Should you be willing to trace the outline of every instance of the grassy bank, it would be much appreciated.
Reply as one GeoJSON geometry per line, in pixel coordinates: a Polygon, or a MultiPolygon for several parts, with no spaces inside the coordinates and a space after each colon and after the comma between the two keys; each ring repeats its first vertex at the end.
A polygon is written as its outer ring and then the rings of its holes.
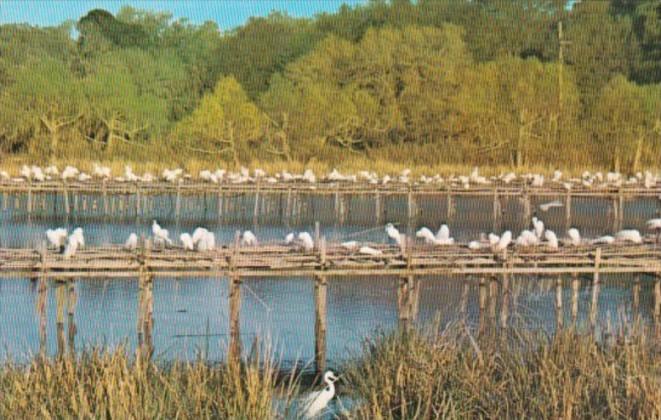
{"type": "MultiPolygon", "coordinates": [[[[354,402],[348,418],[367,419],[497,418],[659,418],[661,414],[661,354],[655,341],[642,334],[621,343],[604,346],[588,336],[565,332],[551,339],[536,335],[513,333],[506,337],[474,338],[458,327],[439,334],[380,335],[367,344],[361,355],[340,369],[342,376],[338,389],[342,396],[354,402]]],[[[201,363],[161,365],[131,361],[123,351],[112,353],[91,352],[76,360],[35,360],[27,365],[6,364],[0,368],[0,418],[235,418],[266,419],[296,416],[293,403],[301,385],[298,377],[278,378],[273,363],[250,363],[239,368],[201,363]],[[277,414],[274,410],[275,400],[280,402],[277,414]]]]}

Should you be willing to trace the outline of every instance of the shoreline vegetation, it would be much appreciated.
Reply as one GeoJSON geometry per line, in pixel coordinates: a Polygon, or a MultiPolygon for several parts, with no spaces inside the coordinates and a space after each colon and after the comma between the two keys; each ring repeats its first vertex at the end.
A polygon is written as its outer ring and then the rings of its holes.
{"type": "MultiPolygon", "coordinates": [[[[405,333],[378,333],[364,344],[363,351],[337,369],[341,376],[335,404],[338,418],[374,419],[455,418],[658,418],[661,414],[661,349],[651,334],[642,327],[633,328],[624,336],[607,337],[600,341],[571,329],[561,331],[552,337],[519,329],[488,333],[474,337],[467,328],[455,323],[442,331],[433,328],[405,333]]],[[[131,357],[121,348],[111,351],[89,350],[75,357],[48,358],[36,357],[25,365],[6,362],[0,366],[0,416],[4,418],[246,418],[254,419],[297,418],[297,402],[310,388],[300,372],[282,373],[267,351],[241,364],[207,363],[203,359],[193,362],[154,362],[138,356],[131,357]]]]}
{"type": "Polygon", "coordinates": [[[197,24],[165,14],[124,7],[116,15],[97,9],[57,27],[34,27],[22,24],[0,24],[0,162],[24,156],[33,161],[66,161],[143,162],[147,165],[192,166],[194,161],[213,162],[220,166],[278,165],[350,169],[354,166],[389,173],[393,167],[486,167],[612,170],[630,174],[658,165],[661,154],[661,68],[659,57],[661,10],[655,0],[574,2],[571,9],[561,0],[494,1],[378,0],[309,18],[295,18],[276,12],[225,32],[213,22],[197,24]]]}

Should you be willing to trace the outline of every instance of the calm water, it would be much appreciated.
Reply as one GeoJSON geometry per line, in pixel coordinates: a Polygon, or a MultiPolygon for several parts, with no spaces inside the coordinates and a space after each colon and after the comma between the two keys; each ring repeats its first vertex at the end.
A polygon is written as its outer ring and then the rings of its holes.
{"type": "MultiPolygon", "coordinates": [[[[133,210],[104,217],[97,196],[78,197],[78,213],[65,217],[60,196],[35,197],[36,210],[29,218],[23,207],[25,197],[4,196],[0,209],[0,247],[35,247],[45,239],[44,231],[55,226],[84,227],[88,245],[122,243],[131,231],[148,235],[151,219],[156,217],[174,237],[201,224],[215,232],[219,242],[231,243],[236,229],[253,229],[261,241],[280,240],[291,230],[312,230],[315,219],[322,223],[322,233],[330,240],[352,239],[382,242],[386,239],[380,226],[388,220],[406,226],[406,202],[396,197],[384,198],[384,215],[377,221],[373,199],[345,199],[344,224],[336,221],[333,196],[317,199],[303,197],[297,205],[301,207],[294,218],[282,213],[282,197],[271,197],[260,205],[257,220],[253,218],[254,202],[252,196],[227,198],[219,217],[217,197],[186,197],[182,204],[181,219],[174,220],[174,197],[165,196],[150,198],[137,216],[133,210]]],[[[193,358],[201,351],[214,360],[223,359],[228,338],[228,291],[226,278],[190,280],[155,279],[154,287],[154,354],[162,359],[193,358]]],[[[308,363],[314,356],[314,281],[308,278],[255,278],[245,280],[242,287],[241,330],[244,351],[249,352],[254,337],[269,341],[285,365],[296,362],[308,363]]],[[[378,330],[390,330],[397,327],[397,279],[384,277],[329,278],[328,297],[328,357],[331,366],[357,353],[364,338],[378,330]]],[[[133,347],[137,344],[138,282],[123,280],[83,280],[76,284],[78,302],[75,314],[77,348],[95,345],[115,346],[125,343],[133,347]]],[[[0,357],[22,358],[39,350],[39,321],[35,309],[37,297],[36,285],[26,279],[1,279],[0,291],[0,357]]],[[[421,279],[419,323],[426,324],[437,318],[446,323],[456,319],[465,281],[469,283],[468,316],[471,323],[478,324],[478,288],[476,278],[435,277],[421,279]]],[[[552,333],[555,321],[555,279],[517,277],[512,279],[512,317],[530,328],[540,328],[552,333]]],[[[456,200],[456,214],[449,226],[457,240],[467,240],[493,228],[491,200],[469,199],[456,200]]],[[[631,278],[624,276],[603,276],[600,296],[600,320],[631,315],[631,278]]],[[[610,231],[613,223],[609,200],[573,199],[573,223],[586,235],[599,235],[610,231]]],[[[446,199],[428,197],[419,200],[415,228],[425,225],[435,228],[446,218],[446,199]]],[[[648,199],[626,202],[623,227],[644,228],[645,220],[657,215],[657,200],[648,199]]],[[[517,199],[503,200],[502,229],[520,230],[526,225],[517,199]]],[[[50,353],[56,353],[56,284],[51,282],[48,289],[47,346],[50,353]]],[[[546,213],[538,212],[549,228],[561,233],[565,230],[564,209],[553,209],[546,213]]],[[[651,279],[643,275],[640,313],[647,320],[652,312],[651,279]]],[[[589,278],[581,280],[579,323],[586,323],[591,291],[589,278]]],[[[564,282],[565,324],[570,320],[570,285],[568,277],[564,282]]],[[[132,205],[128,198],[124,210],[132,205]]]]}

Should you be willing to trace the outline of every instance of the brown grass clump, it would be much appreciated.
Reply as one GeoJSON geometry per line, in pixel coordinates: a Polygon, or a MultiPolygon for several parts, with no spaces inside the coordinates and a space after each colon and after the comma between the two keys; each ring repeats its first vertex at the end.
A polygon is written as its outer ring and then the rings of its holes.
{"type": "Polygon", "coordinates": [[[589,336],[564,331],[551,339],[539,336],[473,339],[465,329],[438,335],[419,333],[382,335],[366,347],[363,356],[351,365],[345,375],[347,386],[357,402],[353,415],[358,418],[381,419],[478,418],[548,418],[553,419],[592,418],[661,418],[661,354],[642,336],[627,343],[605,348],[589,336]]]}

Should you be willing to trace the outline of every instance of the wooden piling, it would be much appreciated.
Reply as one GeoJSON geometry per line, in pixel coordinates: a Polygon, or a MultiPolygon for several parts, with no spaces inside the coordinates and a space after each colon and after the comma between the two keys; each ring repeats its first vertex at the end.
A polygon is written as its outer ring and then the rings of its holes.
{"type": "Polygon", "coordinates": [[[407,197],[407,238],[413,238],[413,233],[415,222],[416,209],[415,208],[415,199],[413,195],[412,187],[409,183],[409,187],[407,197]]]}
{"type": "Polygon", "coordinates": [[[29,216],[32,212],[32,206],[33,208],[32,201],[33,197],[32,196],[32,182],[29,182],[28,184],[27,199],[27,212],[29,216]]]}
{"type": "Polygon", "coordinates": [[[486,277],[482,276],[479,282],[479,329],[481,333],[485,327],[485,314],[487,298],[487,292],[486,277]]]}
{"type": "Polygon", "coordinates": [[[571,189],[568,189],[565,196],[565,230],[568,230],[571,226],[571,220],[572,200],[571,189]]]}
{"type": "Polygon", "coordinates": [[[571,306],[572,328],[576,328],[579,306],[579,301],[578,303],[579,297],[580,283],[577,272],[572,274],[571,289],[572,287],[571,306]]]}
{"type": "Polygon", "coordinates": [[[500,225],[502,210],[502,205],[499,196],[497,187],[496,189],[495,187],[493,197],[493,216],[492,214],[493,222],[493,231],[496,232],[500,231],[500,225]]]}
{"type": "Polygon", "coordinates": [[[617,230],[621,230],[623,226],[624,214],[624,196],[623,191],[621,187],[619,187],[618,190],[618,210],[617,214],[618,216],[617,227],[618,225],[617,230]]]}
{"type": "Polygon", "coordinates": [[[419,287],[417,279],[412,275],[409,275],[400,277],[398,292],[398,304],[399,326],[402,331],[406,332],[410,331],[417,316],[418,309],[419,287]]]}
{"type": "Polygon", "coordinates": [[[319,221],[315,221],[314,228],[314,249],[319,251],[320,247],[320,238],[321,240],[320,231],[320,223],[319,221]]]}
{"type": "Polygon", "coordinates": [[[556,280],[556,294],[555,298],[556,320],[556,329],[559,330],[563,329],[564,323],[563,296],[563,282],[562,277],[559,276],[556,280]]]}
{"type": "Polygon", "coordinates": [[[218,221],[222,220],[223,212],[223,195],[222,186],[219,186],[217,194],[217,209],[218,221]]]}
{"type": "Polygon", "coordinates": [[[377,187],[375,194],[375,221],[376,225],[380,225],[382,224],[383,212],[383,206],[381,193],[377,187]]]}
{"type": "Polygon", "coordinates": [[[56,333],[57,353],[57,357],[60,358],[64,357],[65,353],[64,321],[64,315],[66,298],[65,281],[63,280],[56,280],[56,333]]]}
{"type": "Polygon", "coordinates": [[[107,188],[107,180],[104,178],[102,182],[102,188],[103,202],[104,216],[108,216],[109,214],[109,206],[107,188]]]}
{"type": "Polygon", "coordinates": [[[260,184],[259,179],[256,184],[255,197],[254,201],[253,216],[253,226],[257,227],[258,223],[259,210],[260,198],[260,184]]]}
{"type": "Polygon", "coordinates": [[[68,215],[70,214],[70,207],[68,190],[65,182],[63,182],[62,190],[64,206],[65,214],[68,215]]]}
{"type": "Polygon", "coordinates": [[[140,188],[138,184],[136,182],[135,189],[135,205],[136,217],[140,217],[141,213],[141,199],[140,188]]]}
{"type": "Polygon", "coordinates": [[[639,318],[640,298],[640,294],[641,284],[640,275],[636,274],[634,277],[634,282],[632,290],[632,319],[637,322],[639,318]]]}
{"type": "Polygon", "coordinates": [[[468,281],[465,278],[463,281],[463,286],[460,304],[460,313],[463,319],[464,318],[465,318],[467,314],[468,301],[470,289],[470,285],[468,281]]]}
{"type": "Polygon", "coordinates": [[[46,274],[47,270],[46,257],[46,244],[42,242],[39,250],[41,263],[38,289],[37,308],[37,312],[39,319],[39,330],[40,354],[43,358],[46,356],[47,348],[47,329],[46,331],[47,323],[46,313],[47,305],[47,285],[46,274]]]}
{"type": "Polygon", "coordinates": [[[531,201],[530,197],[528,193],[527,186],[524,185],[524,191],[522,196],[523,206],[523,212],[522,210],[523,220],[528,224],[531,218],[531,201]]]}
{"type": "Polygon", "coordinates": [[[284,219],[286,226],[287,224],[288,226],[291,221],[292,201],[292,189],[288,187],[286,200],[285,215],[284,219]]]}
{"type": "Polygon", "coordinates": [[[176,192],[175,211],[175,218],[178,222],[179,221],[181,210],[181,181],[177,182],[176,192]]]}
{"type": "Polygon", "coordinates": [[[496,275],[490,276],[489,289],[489,305],[488,312],[490,328],[495,326],[498,295],[498,280],[496,275]]]}
{"type": "Polygon", "coordinates": [[[502,329],[508,329],[508,324],[510,309],[511,292],[510,287],[510,274],[503,274],[502,279],[501,297],[500,324],[502,329]]]}
{"type": "Polygon", "coordinates": [[[600,281],[599,268],[601,261],[601,248],[597,248],[594,259],[594,269],[592,291],[592,296],[590,312],[590,325],[593,331],[595,330],[597,324],[598,316],[598,303],[600,287],[600,281]]]}
{"type": "Polygon", "coordinates": [[[315,301],[315,369],[318,374],[322,374],[326,369],[326,350],[327,346],[326,342],[327,332],[327,280],[325,275],[317,275],[315,278],[315,287],[314,291],[315,301]]]}
{"type": "Polygon", "coordinates": [[[67,301],[68,305],[68,318],[67,322],[68,332],[68,345],[70,354],[73,355],[75,354],[75,337],[77,333],[77,327],[75,321],[75,312],[77,301],[77,295],[75,287],[75,280],[70,280],[68,283],[68,297],[67,301]]]}
{"type": "Polygon", "coordinates": [[[240,320],[241,292],[241,278],[236,274],[230,275],[229,290],[229,326],[230,338],[228,358],[228,363],[237,363],[240,361],[241,353],[240,320]]]}
{"type": "Polygon", "coordinates": [[[454,217],[455,213],[455,207],[453,198],[452,187],[450,183],[447,184],[446,205],[447,211],[446,218],[449,224],[449,222],[451,222],[454,217]]]}
{"type": "Polygon", "coordinates": [[[657,274],[655,279],[654,292],[654,320],[657,330],[657,331],[661,331],[661,274],[657,274]]]}

